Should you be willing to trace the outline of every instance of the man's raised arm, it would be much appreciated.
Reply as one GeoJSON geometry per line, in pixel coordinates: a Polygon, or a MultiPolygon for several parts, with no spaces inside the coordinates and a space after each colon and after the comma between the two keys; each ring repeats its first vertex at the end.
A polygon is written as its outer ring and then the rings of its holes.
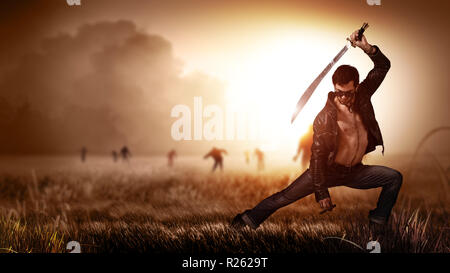
{"type": "Polygon", "coordinates": [[[365,80],[360,83],[359,91],[364,93],[368,96],[371,97],[375,92],[378,88],[384,79],[387,73],[390,68],[390,62],[388,58],[383,54],[377,46],[371,46],[375,49],[373,54],[368,53],[368,55],[374,63],[374,67],[368,74],[365,80]]]}
{"type": "Polygon", "coordinates": [[[371,97],[378,88],[384,79],[391,66],[390,61],[381,51],[378,46],[369,44],[363,34],[360,41],[356,41],[357,30],[349,37],[354,47],[356,46],[360,48],[370,57],[374,64],[374,68],[369,72],[365,80],[361,82],[358,88],[358,91],[370,97],[371,97]]]}

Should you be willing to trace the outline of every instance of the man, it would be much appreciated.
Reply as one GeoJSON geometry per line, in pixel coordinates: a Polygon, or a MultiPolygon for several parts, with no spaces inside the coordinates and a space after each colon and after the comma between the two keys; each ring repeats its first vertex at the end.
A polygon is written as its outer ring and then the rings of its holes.
{"type": "Polygon", "coordinates": [[[388,167],[364,165],[360,162],[364,155],[374,150],[377,145],[383,145],[382,137],[370,99],[382,82],[390,67],[390,61],[383,54],[377,46],[370,45],[363,34],[360,41],[356,40],[358,30],[349,37],[353,47],[358,46],[370,57],[374,64],[374,68],[370,71],[365,80],[359,84],[359,73],[353,66],[343,65],[337,68],[332,78],[335,92],[329,92],[326,104],[316,117],[313,126],[314,134],[311,149],[312,153],[309,168],[299,177],[285,189],[265,199],[252,209],[237,215],[232,222],[232,227],[243,227],[248,226],[255,229],[276,210],[308,195],[314,193],[316,200],[324,211],[331,211],[334,206],[327,188],[343,185],[358,189],[368,189],[382,187],[376,208],[369,212],[369,226],[372,230],[383,230],[389,218],[392,209],[396,201],[402,182],[402,173],[388,167]]]}
{"type": "Polygon", "coordinates": [[[307,164],[310,160],[311,156],[311,148],[313,141],[313,125],[308,126],[308,130],[300,139],[297,152],[295,156],[293,157],[293,161],[296,161],[301,154],[300,162],[302,169],[303,170],[307,168],[307,164]]]}
{"type": "Polygon", "coordinates": [[[117,162],[118,154],[114,149],[112,152],[113,162],[117,162]]]}
{"type": "Polygon", "coordinates": [[[123,146],[121,150],[120,149],[120,153],[122,157],[123,161],[125,161],[129,163],[129,160],[128,159],[131,155],[131,153],[127,146],[123,146]]]}
{"type": "Polygon", "coordinates": [[[254,153],[257,159],[257,170],[259,171],[263,171],[264,169],[264,152],[258,148],[255,148],[254,153]]]}
{"type": "Polygon", "coordinates": [[[250,164],[250,152],[249,150],[245,150],[244,154],[245,156],[245,160],[247,165],[250,164]]]}
{"type": "Polygon", "coordinates": [[[227,154],[227,151],[224,149],[219,149],[215,147],[213,147],[211,151],[203,157],[205,158],[203,159],[207,159],[208,157],[212,157],[214,160],[214,164],[212,170],[213,173],[217,167],[220,167],[221,171],[223,170],[223,158],[222,153],[227,154]]]}
{"type": "Polygon", "coordinates": [[[168,161],[168,167],[171,167],[169,168],[173,167],[174,159],[177,155],[175,150],[173,149],[169,151],[167,155],[168,161]]]}
{"type": "Polygon", "coordinates": [[[81,149],[80,154],[81,158],[81,162],[83,162],[84,163],[86,159],[87,151],[87,149],[84,145],[81,149]]]}

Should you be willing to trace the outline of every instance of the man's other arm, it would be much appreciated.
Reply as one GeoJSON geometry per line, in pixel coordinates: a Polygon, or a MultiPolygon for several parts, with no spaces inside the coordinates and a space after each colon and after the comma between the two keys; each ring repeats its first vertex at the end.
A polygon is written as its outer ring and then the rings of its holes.
{"type": "Polygon", "coordinates": [[[320,116],[319,118],[320,112],[314,121],[314,127],[313,142],[311,146],[311,151],[310,168],[314,189],[316,201],[318,202],[323,199],[330,198],[328,188],[326,185],[325,176],[327,160],[330,153],[330,137],[331,133],[327,132],[325,122],[320,116]]]}

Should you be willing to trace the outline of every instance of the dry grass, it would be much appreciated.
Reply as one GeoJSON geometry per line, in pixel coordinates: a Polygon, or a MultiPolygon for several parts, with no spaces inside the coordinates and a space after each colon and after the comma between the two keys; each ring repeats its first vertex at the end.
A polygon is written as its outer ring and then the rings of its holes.
{"type": "MultiPolygon", "coordinates": [[[[247,171],[231,171],[213,175],[194,168],[185,168],[170,172],[162,167],[149,171],[145,166],[107,165],[98,165],[94,168],[79,163],[57,170],[48,170],[31,168],[14,173],[4,173],[0,178],[0,252],[66,252],[66,243],[74,239],[81,243],[82,252],[216,253],[226,252],[239,253],[288,253],[360,252],[365,251],[345,241],[349,240],[364,249],[370,239],[367,224],[367,213],[376,203],[379,190],[360,191],[343,187],[331,189],[333,200],[338,206],[332,213],[321,215],[312,195],[278,211],[256,230],[245,229],[240,232],[230,228],[228,223],[236,213],[255,205],[264,198],[288,185],[299,172],[285,169],[273,170],[258,174],[247,171]],[[334,239],[329,237],[341,238],[345,240],[334,239]]],[[[433,171],[424,168],[413,180],[405,181],[390,222],[390,231],[382,243],[382,252],[449,252],[449,235],[448,193],[439,188],[439,176],[432,175],[433,171]]]]}

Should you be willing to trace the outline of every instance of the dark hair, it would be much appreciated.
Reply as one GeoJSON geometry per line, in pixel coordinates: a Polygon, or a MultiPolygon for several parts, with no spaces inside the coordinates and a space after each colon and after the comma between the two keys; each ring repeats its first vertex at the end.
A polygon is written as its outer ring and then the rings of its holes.
{"type": "Polygon", "coordinates": [[[332,77],[332,79],[333,85],[340,84],[340,85],[349,83],[349,82],[353,80],[355,86],[359,84],[359,74],[356,68],[352,66],[348,65],[342,65],[337,68],[332,77]]]}

